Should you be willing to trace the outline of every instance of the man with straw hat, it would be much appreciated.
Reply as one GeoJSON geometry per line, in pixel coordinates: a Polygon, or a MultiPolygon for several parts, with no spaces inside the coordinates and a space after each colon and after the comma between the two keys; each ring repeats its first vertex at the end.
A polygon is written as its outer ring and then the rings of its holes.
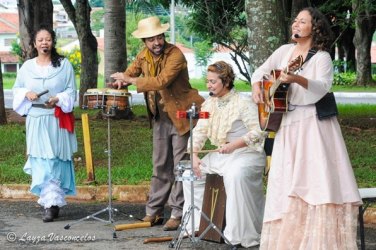
{"type": "Polygon", "coordinates": [[[155,225],[163,223],[164,207],[167,202],[171,208],[171,216],[162,229],[166,231],[177,229],[181,221],[184,199],[181,182],[175,181],[175,167],[181,161],[187,159],[186,149],[189,136],[189,119],[178,119],[176,115],[177,111],[188,111],[194,102],[198,108],[205,99],[199,95],[197,90],[192,88],[190,84],[186,59],[180,50],[172,44],[166,42],[164,33],[169,29],[169,23],[161,24],[158,17],[152,16],[139,21],[137,30],[132,33],[134,37],[142,39],[146,47],[136,56],[135,61],[123,72],[118,72],[111,75],[115,82],[111,85],[118,88],[131,85],[136,86],[138,92],[144,92],[145,99],[150,123],[153,129],[153,172],[149,197],[146,207],[146,216],[142,219],[155,225]]]}

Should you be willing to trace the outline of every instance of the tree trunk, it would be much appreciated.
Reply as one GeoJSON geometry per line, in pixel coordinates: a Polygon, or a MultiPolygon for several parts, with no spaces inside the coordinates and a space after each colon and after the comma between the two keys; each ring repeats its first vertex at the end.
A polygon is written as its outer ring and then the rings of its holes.
{"type": "Polygon", "coordinates": [[[7,119],[5,109],[4,91],[3,88],[4,88],[3,84],[3,80],[1,66],[1,58],[0,60],[0,126],[1,124],[5,124],[7,123],[7,119]]]}
{"type": "Polygon", "coordinates": [[[42,23],[53,27],[53,7],[52,0],[19,0],[17,1],[19,16],[19,29],[21,41],[22,55],[23,61],[29,59],[31,50],[29,44],[33,31],[42,23]]]}
{"type": "Polygon", "coordinates": [[[245,9],[247,16],[248,38],[250,57],[250,71],[251,73],[267,59],[273,51],[286,42],[286,27],[285,16],[282,1],[264,0],[246,0],[245,9]]]}
{"type": "MultiPolygon", "coordinates": [[[[356,61],[355,54],[355,47],[353,42],[352,42],[354,38],[355,30],[349,27],[344,31],[344,32],[342,36],[338,41],[339,53],[338,52],[340,61],[341,60],[345,60],[343,59],[346,58],[346,63],[347,63],[346,67],[346,71],[355,71],[355,65],[356,61]]],[[[343,71],[342,69],[341,72],[343,71]]]]}
{"type": "Polygon", "coordinates": [[[116,72],[121,72],[125,70],[127,66],[127,62],[126,43],[126,37],[125,32],[126,28],[125,17],[125,0],[114,0],[112,1],[105,1],[104,27],[105,45],[104,51],[105,59],[105,82],[109,83],[113,81],[110,77],[110,75],[116,72]]]}
{"type": "Polygon", "coordinates": [[[354,44],[356,48],[356,55],[357,61],[356,66],[357,72],[356,85],[360,86],[375,85],[375,83],[372,79],[371,64],[371,57],[370,52],[372,40],[372,37],[376,27],[376,18],[375,13],[371,13],[372,8],[368,6],[364,1],[360,0],[353,0],[353,6],[352,4],[353,11],[356,15],[355,20],[355,29],[354,44]]]}
{"type": "MultiPolygon", "coordinates": [[[[105,1],[104,26],[105,27],[104,32],[105,39],[104,48],[104,61],[105,83],[110,83],[114,81],[111,79],[110,75],[116,72],[122,72],[126,70],[127,64],[126,39],[126,27],[125,0],[113,0],[111,1],[105,1]]],[[[115,115],[115,119],[129,119],[133,117],[133,113],[130,108],[126,108],[125,110],[116,110],[115,115]]],[[[129,99],[125,99],[126,107],[131,107],[129,99]]]]}
{"type": "Polygon", "coordinates": [[[77,33],[80,45],[81,55],[81,70],[80,79],[79,102],[79,106],[81,107],[83,103],[83,97],[85,92],[90,88],[97,88],[98,66],[98,60],[97,49],[98,45],[95,37],[92,33],[90,25],[90,16],[91,8],[87,0],[76,0],[76,7],[74,7],[71,0],[60,0],[64,8],[73,24],[77,33]]]}

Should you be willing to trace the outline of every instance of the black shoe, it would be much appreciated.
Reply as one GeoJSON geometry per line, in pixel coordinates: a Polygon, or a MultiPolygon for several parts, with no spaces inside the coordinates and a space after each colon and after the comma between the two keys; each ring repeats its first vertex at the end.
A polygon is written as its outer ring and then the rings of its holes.
{"type": "Polygon", "coordinates": [[[43,222],[53,222],[54,218],[54,216],[53,209],[49,208],[46,208],[44,211],[44,213],[42,217],[43,222]]]}
{"type": "Polygon", "coordinates": [[[51,206],[51,208],[50,208],[52,212],[53,216],[54,219],[58,218],[59,214],[59,206],[51,206]]]}
{"type": "Polygon", "coordinates": [[[229,248],[232,250],[235,250],[243,248],[242,247],[242,245],[240,244],[235,244],[237,245],[233,245],[229,248]]]}

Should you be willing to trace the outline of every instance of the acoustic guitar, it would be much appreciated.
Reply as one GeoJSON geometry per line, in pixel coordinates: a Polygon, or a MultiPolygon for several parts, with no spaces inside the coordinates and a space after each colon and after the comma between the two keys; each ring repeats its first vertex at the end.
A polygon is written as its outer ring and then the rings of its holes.
{"type": "Polygon", "coordinates": [[[259,103],[258,106],[259,121],[261,130],[266,131],[271,131],[275,132],[278,130],[282,120],[283,113],[288,112],[288,89],[290,84],[286,83],[282,83],[279,79],[282,71],[286,73],[295,71],[301,67],[303,63],[303,57],[300,55],[293,60],[292,60],[286,68],[282,70],[272,70],[270,75],[264,75],[263,79],[261,83],[261,91],[263,98],[264,103],[259,103]]]}

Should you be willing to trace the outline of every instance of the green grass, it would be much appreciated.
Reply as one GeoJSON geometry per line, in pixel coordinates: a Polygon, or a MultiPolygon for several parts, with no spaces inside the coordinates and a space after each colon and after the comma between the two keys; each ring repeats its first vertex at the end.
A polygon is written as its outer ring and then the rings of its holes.
{"type": "Polygon", "coordinates": [[[376,86],[366,86],[368,87],[360,86],[349,86],[337,85],[333,85],[331,90],[334,92],[376,92],[376,86]]]}
{"type": "Polygon", "coordinates": [[[15,81],[15,74],[3,74],[3,88],[6,89],[10,89],[12,88],[15,81]]]}
{"type": "MultiPolygon", "coordinates": [[[[152,133],[147,120],[145,106],[137,105],[132,108],[136,118],[129,120],[110,120],[111,131],[111,163],[113,180],[113,184],[134,184],[147,183],[150,179],[152,172],[152,133]]],[[[376,105],[339,105],[339,120],[359,187],[376,187],[376,112],[376,105]]],[[[87,110],[75,109],[76,131],[78,142],[78,151],[75,155],[76,180],[79,186],[85,184],[87,179],[81,118],[81,113],[88,113],[92,151],[92,159],[94,163],[95,175],[97,184],[107,184],[108,162],[107,145],[108,121],[102,118],[99,110],[87,110]]],[[[0,127],[0,183],[17,184],[30,183],[30,177],[21,170],[26,160],[25,143],[25,129],[24,124],[9,123],[0,127]]]]}

